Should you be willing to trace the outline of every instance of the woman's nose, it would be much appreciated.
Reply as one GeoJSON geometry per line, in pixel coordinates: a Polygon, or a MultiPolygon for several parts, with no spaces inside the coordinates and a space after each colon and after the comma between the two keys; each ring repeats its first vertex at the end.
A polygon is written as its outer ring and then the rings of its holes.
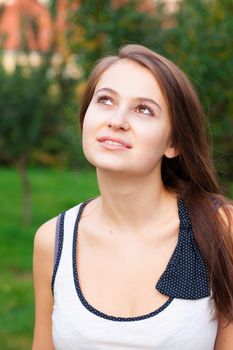
{"type": "Polygon", "coordinates": [[[130,126],[127,118],[126,111],[119,110],[112,114],[112,115],[107,121],[107,126],[113,128],[114,130],[121,129],[128,130],[130,126]]]}

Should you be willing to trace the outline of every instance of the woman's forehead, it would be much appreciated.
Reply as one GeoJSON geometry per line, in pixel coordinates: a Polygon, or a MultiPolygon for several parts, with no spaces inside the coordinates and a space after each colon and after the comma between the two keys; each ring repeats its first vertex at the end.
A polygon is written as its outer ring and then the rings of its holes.
{"type": "Polygon", "coordinates": [[[162,99],[162,93],[158,83],[155,77],[149,69],[131,60],[127,59],[123,59],[116,62],[109,67],[101,76],[96,86],[95,91],[105,88],[109,88],[115,91],[120,95],[131,97],[135,97],[156,98],[162,99]]]}

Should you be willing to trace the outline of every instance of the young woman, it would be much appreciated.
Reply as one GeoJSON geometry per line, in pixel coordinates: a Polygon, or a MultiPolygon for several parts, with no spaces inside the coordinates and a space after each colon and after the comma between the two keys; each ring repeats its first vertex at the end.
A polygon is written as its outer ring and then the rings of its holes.
{"type": "Polygon", "coordinates": [[[117,56],[106,57],[98,62],[85,89],[80,114],[84,154],[89,162],[95,166],[100,194],[97,198],[88,199],[44,224],[38,231],[35,238],[34,265],[35,298],[36,302],[33,350],[135,349],[180,350],[233,350],[233,268],[232,205],[220,194],[204,131],[204,117],[198,98],[186,76],[169,60],[142,46],[136,45],[127,45],[120,50],[117,56]]]}

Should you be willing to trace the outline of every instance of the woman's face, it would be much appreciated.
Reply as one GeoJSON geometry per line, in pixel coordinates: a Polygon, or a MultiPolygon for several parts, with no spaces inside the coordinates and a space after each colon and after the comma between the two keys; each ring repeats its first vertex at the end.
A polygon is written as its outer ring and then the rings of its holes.
{"type": "Polygon", "coordinates": [[[136,63],[128,59],[124,59],[117,62],[107,69],[102,75],[97,85],[92,99],[86,112],[83,125],[83,150],[87,160],[97,168],[132,175],[144,175],[161,170],[161,161],[163,156],[172,157],[176,155],[175,150],[172,146],[170,137],[171,133],[171,127],[170,120],[165,102],[158,84],[156,80],[150,71],[136,63]]]}

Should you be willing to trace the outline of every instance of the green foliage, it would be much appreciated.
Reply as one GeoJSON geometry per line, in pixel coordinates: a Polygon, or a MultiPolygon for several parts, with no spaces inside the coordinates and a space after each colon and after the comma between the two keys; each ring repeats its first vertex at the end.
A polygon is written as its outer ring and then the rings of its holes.
{"type": "MultiPolygon", "coordinates": [[[[52,71],[51,64],[51,57],[44,56],[42,64],[37,67],[16,65],[15,73],[9,74],[2,69],[0,73],[1,84],[0,95],[0,116],[1,120],[0,127],[0,146],[1,160],[7,163],[17,163],[22,156],[28,159],[35,148],[48,143],[54,138],[53,143],[50,148],[51,153],[60,151],[64,142],[64,129],[68,123],[67,118],[66,104],[64,102],[65,96],[68,100],[69,95],[61,90],[61,85],[59,80],[60,76],[51,76],[52,71]]],[[[69,94],[71,94],[71,85],[69,94]]]]}
{"type": "Polygon", "coordinates": [[[77,64],[81,67],[84,79],[88,76],[95,62],[104,55],[113,53],[122,45],[128,43],[138,43],[150,46],[152,39],[155,35],[159,37],[161,31],[160,24],[161,20],[159,16],[156,18],[152,7],[150,13],[140,10],[141,1],[137,0],[125,1],[118,5],[114,5],[114,1],[108,0],[101,1],[95,0],[93,1],[81,1],[76,10],[72,9],[69,16],[69,21],[70,25],[68,35],[68,41],[72,52],[77,54],[77,64]]]}
{"type": "MultiPolygon", "coordinates": [[[[37,66],[31,65],[27,61],[24,65],[17,63],[14,72],[9,73],[2,69],[0,73],[2,83],[0,91],[0,147],[1,161],[7,164],[11,164],[17,167],[20,172],[23,186],[24,208],[23,222],[26,226],[31,220],[30,199],[30,183],[27,176],[26,168],[34,150],[39,147],[42,154],[44,145],[47,144],[50,154],[59,154],[64,142],[64,130],[66,126],[67,120],[65,115],[67,103],[64,102],[64,96],[69,97],[67,93],[61,93],[62,87],[66,88],[66,86],[60,78],[60,72],[57,74],[52,64],[53,54],[41,54],[40,59],[41,63],[37,66]]],[[[29,59],[25,52],[24,60],[29,59]]],[[[48,157],[41,157],[46,159],[48,162],[48,157]]]]}
{"type": "MultiPolygon", "coordinates": [[[[33,59],[30,48],[29,39],[34,39],[36,44],[39,40],[39,23],[36,17],[21,13],[19,18],[20,28],[20,48],[14,55],[15,65],[15,69],[10,72],[6,70],[3,59],[4,55],[4,51],[0,49],[0,121],[0,161],[9,164],[26,163],[37,155],[37,161],[48,164],[50,159],[51,164],[54,165],[53,156],[62,155],[61,159],[65,158],[64,154],[69,154],[69,138],[64,132],[71,121],[71,113],[74,113],[75,89],[76,80],[67,74],[65,61],[63,56],[57,52],[57,37],[55,29],[50,34],[50,47],[46,52],[41,52],[38,45],[37,60],[33,59]]],[[[55,2],[51,1],[51,14],[55,18],[57,14],[54,11],[55,2]]],[[[6,37],[1,42],[2,46],[6,37]]]]}
{"type": "Polygon", "coordinates": [[[228,178],[232,179],[233,163],[233,87],[232,83],[233,73],[233,43],[232,39],[233,23],[233,2],[229,0],[198,0],[194,1],[182,0],[176,12],[171,17],[173,26],[163,32],[162,48],[162,52],[177,63],[187,74],[193,82],[198,92],[207,115],[209,116],[213,138],[214,150],[214,158],[222,178],[228,178]]]}
{"type": "Polygon", "coordinates": [[[14,74],[10,75],[6,73],[4,74],[3,79],[4,83],[1,89],[0,107],[1,121],[0,132],[1,130],[1,152],[5,159],[10,160],[16,160],[23,154],[30,152],[33,146],[37,144],[45,128],[47,119],[48,119],[48,125],[50,121],[47,117],[45,111],[48,101],[47,96],[49,85],[48,78],[44,79],[45,75],[44,67],[40,67],[36,69],[30,69],[30,72],[24,68],[17,66],[14,74]]]}

